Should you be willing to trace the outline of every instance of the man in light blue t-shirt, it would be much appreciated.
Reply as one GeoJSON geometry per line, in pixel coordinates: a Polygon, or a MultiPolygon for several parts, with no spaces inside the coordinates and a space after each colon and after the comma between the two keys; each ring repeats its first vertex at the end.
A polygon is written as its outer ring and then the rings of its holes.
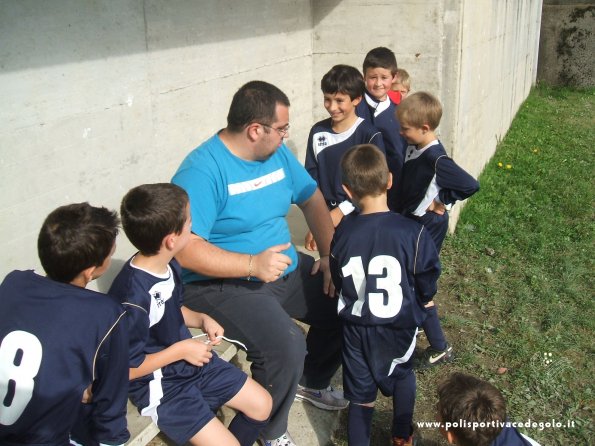
{"type": "Polygon", "coordinates": [[[284,144],[289,128],[289,99],[278,87],[261,81],[252,81],[240,88],[233,98],[227,119],[227,126],[191,152],[181,164],[171,181],[186,190],[190,197],[193,239],[177,257],[184,268],[184,304],[195,311],[205,312],[216,319],[226,330],[226,336],[241,341],[246,347],[253,378],[266,388],[273,396],[273,411],[262,441],[265,446],[295,446],[287,431],[288,413],[295,396],[328,410],[345,408],[348,402],[328,384],[341,362],[341,331],[329,269],[329,253],[333,227],[325,201],[312,178],[284,144]],[[319,248],[320,261],[298,252],[292,244],[286,217],[292,203],[300,207],[319,248]],[[300,320],[310,325],[306,340],[291,318],[300,320]]]}

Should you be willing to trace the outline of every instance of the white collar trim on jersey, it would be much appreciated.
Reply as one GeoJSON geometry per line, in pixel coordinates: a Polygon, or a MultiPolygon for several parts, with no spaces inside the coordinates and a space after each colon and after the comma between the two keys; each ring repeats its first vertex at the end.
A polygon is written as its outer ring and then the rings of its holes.
{"type": "Polygon", "coordinates": [[[150,275],[151,275],[160,279],[168,279],[171,277],[172,273],[171,268],[169,264],[167,266],[167,272],[163,274],[157,274],[153,272],[137,266],[133,264],[133,261],[136,256],[134,256],[130,261],[130,266],[138,270],[140,270],[145,272],[150,275]]]}

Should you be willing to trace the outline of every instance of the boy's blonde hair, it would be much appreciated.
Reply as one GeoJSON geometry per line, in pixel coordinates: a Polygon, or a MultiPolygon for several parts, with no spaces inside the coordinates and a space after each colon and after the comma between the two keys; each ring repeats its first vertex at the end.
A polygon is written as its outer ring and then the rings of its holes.
{"type": "Polygon", "coordinates": [[[352,147],[345,153],[341,161],[342,177],[342,183],[349,188],[352,193],[359,198],[367,196],[378,196],[386,192],[389,179],[389,171],[385,156],[378,147],[372,144],[361,144],[352,147]]]}
{"type": "Polygon", "coordinates": [[[401,83],[399,84],[403,85],[407,90],[410,90],[411,86],[411,82],[409,73],[404,69],[400,68],[396,70],[395,78],[395,82],[394,80],[393,85],[401,83]]]}
{"type": "Polygon", "coordinates": [[[426,124],[434,131],[440,123],[442,112],[442,106],[439,100],[429,92],[417,92],[403,99],[397,108],[397,118],[401,124],[407,124],[419,128],[426,124]]]}

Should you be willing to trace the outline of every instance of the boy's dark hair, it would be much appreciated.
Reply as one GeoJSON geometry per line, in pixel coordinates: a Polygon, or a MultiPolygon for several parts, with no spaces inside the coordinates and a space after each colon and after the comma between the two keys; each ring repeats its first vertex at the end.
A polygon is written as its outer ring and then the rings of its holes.
{"type": "Polygon", "coordinates": [[[342,181],[356,197],[361,198],[368,196],[377,196],[386,192],[388,183],[389,173],[385,155],[374,144],[361,144],[352,147],[345,153],[341,161],[342,177],[342,181]]]}
{"type": "Polygon", "coordinates": [[[402,125],[405,124],[419,128],[426,124],[434,131],[440,123],[442,112],[442,106],[439,100],[434,96],[427,92],[421,91],[412,94],[403,99],[397,108],[396,114],[399,121],[402,125]]]}
{"type": "Polygon", "coordinates": [[[159,183],[140,185],[130,190],[122,199],[121,210],[122,225],[125,233],[132,244],[138,249],[141,254],[148,256],[155,255],[159,252],[164,237],[172,233],[181,234],[186,222],[186,207],[189,202],[188,196],[185,190],[176,185],[168,183],[159,183]]]}
{"type": "Polygon", "coordinates": [[[365,87],[363,77],[359,71],[354,67],[340,64],[332,67],[331,70],[324,75],[321,81],[321,88],[323,93],[330,94],[334,94],[339,93],[348,95],[352,101],[353,100],[364,95],[365,87]]]}
{"type": "Polygon", "coordinates": [[[280,89],[273,85],[263,81],[251,81],[242,86],[234,95],[231,103],[227,118],[227,129],[233,133],[237,133],[250,124],[256,122],[267,125],[273,124],[276,119],[276,106],[279,104],[289,107],[290,103],[288,98],[280,89]]]}
{"type": "Polygon", "coordinates": [[[389,49],[385,47],[378,47],[369,51],[365,57],[363,64],[363,72],[365,76],[366,70],[372,68],[382,68],[390,70],[392,75],[394,76],[398,68],[396,58],[393,52],[389,49]]]}
{"type": "Polygon", "coordinates": [[[92,266],[100,267],[110,255],[118,233],[119,220],[115,211],[111,211],[104,207],[93,207],[88,202],[60,206],[46,217],[39,234],[37,244],[40,261],[48,277],[59,282],[70,283],[84,270],[92,266]]]}
{"type": "Polygon", "coordinates": [[[439,415],[442,423],[448,422],[460,424],[457,428],[450,427],[457,440],[457,444],[461,446],[489,446],[502,430],[500,423],[506,421],[506,403],[503,396],[499,390],[489,383],[472,376],[457,372],[452,374],[440,383],[437,391],[439,400],[437,406],[439,415]],[[473,430],[469,425],[469,423],[488,423],[487,427],[477,427],[473,430]],[[461,427],[461,420],[467,421],[468,427],[461,427]]]}

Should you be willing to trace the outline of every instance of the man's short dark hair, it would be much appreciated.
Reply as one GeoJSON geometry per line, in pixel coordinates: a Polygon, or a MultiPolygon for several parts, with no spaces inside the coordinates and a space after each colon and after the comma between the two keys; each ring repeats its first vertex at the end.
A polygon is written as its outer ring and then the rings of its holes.
{"type": "Polygon", "coordinates": [[[118,233],[119,220],[115,211],[111,211],[104,207],[94,207],[85,202],[61,206],[50,213],[46,218],[43,224],[38,237],[38,254],[42,265],[48,277],[59,282],[70,283],[83,271],[88,268],[101,266],[110,255],[118,233]]]}
{"type": "Polygon", "coordinates": [[[123,197],[120,210],[123,229],[129,240],[142,254],[147,256],[156,255],[159,251],[164,237],[172,233],[181,234],[186,222],[186,207],[189,202],[188,196],[185,190],[176,185],[168,183],[158,183],[141,185],[132,189],[123,197]]]}
{"type": "Polygon", "coordinates": [[[500,391],[491,384],[475,377],[457,372],[452,374],[440,383],[437,391],[439,400],[437,407],[441,423],[459,423],[458,428],[450,427],[449,429],[456,436],[458,446],[489,446],[499,434],[503,428],[499,423],[506,421],[506,402],[500,391]],[[473,423],[489,423],[489,427],[468,427],[473,423]],[[468,426],[461,427],[461,420],[467,421],[468,426]]]}
{"type": "Polygon", "coordinates": [[[389,171],[384,153],[376,146],[372,144],[360,144],[352,147],[345,153],[341,161],[342,177],[342,183],[346,185],[357,198],[362,198],[366,196],[377,196],[387,191],[389,171]]]}
{"type": "Polygon", "coordinates": [[[258,122],[262,124],[269,125],[273,124],[276,119],[276,106],[279,104],[289,107],[290,103],[286,95],[277,87],[269,83],[262,81],[251,81],[242,86],[234,95],[230,107],[227,118],[227,130],[233,133],[237,133],[253,122],[258,122]]]}
{"type": "Polygon", "coordinates": [[[398,68],[396,58],[393,52],[389,49],[385,47],[378,47],[369,51],[365,57],[363,64],[363,70],[364,76],[367,69],[374,68],[382,68],[390,70],[393,76],[396,74],[398,68]]]}
{"type": "Polygon", "coordinates": [[[354,67],[340,64],[332,67],[331,70],[324,75],[321,81],[321,88],[323,93],[330,94],[334,94],[339,93],[348,95],[352,101],[353,100],[364,95],[365,87],[363,77],[359,71],[354,67]]]}

